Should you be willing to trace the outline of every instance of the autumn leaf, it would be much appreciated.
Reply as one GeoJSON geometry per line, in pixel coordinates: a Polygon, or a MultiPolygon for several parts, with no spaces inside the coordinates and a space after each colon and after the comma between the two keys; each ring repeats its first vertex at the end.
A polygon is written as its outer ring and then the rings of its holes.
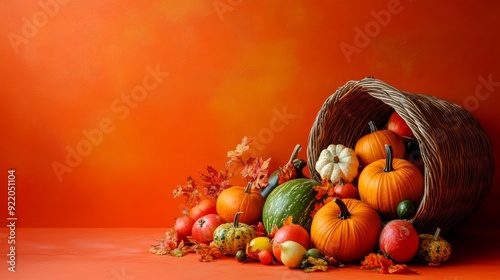
{"type": "Polygon", "coordinates": [[[220,193],[224,190],[232,186],[228,180],[234,175],[227,170],[220,170],[218,171],[214,168],[210,166],[207,166],[207,174],[200,173],[200,177],[205,182],[203,186],[206,194],[212,197],[217,198],[220,193]]]}
{"type": "Polygon", "coordinates": [[[317,191],[316,195],[315,196],[315,200],[319,203],[323,204],[324,205],[331,201],[332,201],[335,196],[334,187],[335,187],[333,183],[327,179],[323,179],[321,183],[321,185],[315,186],[313,186],[313,190],[317,191]]]}
{"type": "Polygon", "coordinates": [[[293,163],[289,162],[284,166],[278,169],[278,184],[282,184],[293,179],[297,177],[297,172],[293,163]]]}
{"type": "Polygon", "coordinates": [[[323,202],[325,205],[330,202],[334,200],[334,197],[332,196],[327,196],[324,200],[324,202],[323,202]]]}
{"type": "Polygon", "coordinates": [[[265,229],[261,221],[256,225],[251,225],[253,229],[254,229],[256,233],[256,237],[268,236],[265,229]]]}
{"type": "Polygon", "coordinates": [[[293,223],[293,216],[291,215],[289,216],[283,220],[283,226],[288,225],[294,224],[293,223]]]}
{"type": "Polygon", "coordinates": [[[235,150],[227,152],[227,156],[229,159],[226,164],[228,166],[233,166],[234,164],[243,166],[244,164],[245,166],[245,160],[243,159],[243,155],[249,150],[249,146],[252,141],[253,140],[245,136],[242,140],[240,144],[237,145],[235,150]]]}
{"type": "Polygon", "coordinates": [[[256,158],[252,158],[248,159],[246,164],[241,172],[242,177],[246,179],[248,182],[252,182],[252,189],[256,189],[258,190],[264,188],[268,185],[269,171],[270,158],[265,160],[261,157],[256,158]]]}
{"type": "Polygon", "coordinates": [[[408,268],[405,264],[399,264],[395,265],[392,260],[387,258],[381,254],[373,253],[368,254],[365,258],[361,263],[361,269],[366,270],[376,270],[382,274],[393,274],[397,273],[402,274],[416,274],[417,272],[408,268]]]}
{"type": "Polygon", "coordinates": [[[208,245],[203,243],[199,243],[199,242],[193,239],[189,239],[192,243],[191,248],[190,246],[191,251],[196,253],[199,257],[199,261],[202,262],[210,262],[217,258],[218,258],[224,254],[217,248],[218,247],[208,245]]]}
{"type": "Polygon", "coordinates": [[[343,264],[339,262],[333,257],[327,256],[325,254],[324,258],[328,263],[330,267],[340,267],[344,266],[343,264]]]}
{"type": "Polygon", "coordinates": [[[314,186],[311,188],[317,192],[315,196],[315,200],[320,201],[322,200],[324,196],[327,192],[322,186],[314,186]]]}
{"type": "Polygon", "coordinates": [[[165,237],[157,242],[159,243],[152,246],[149,251],[155,254],[162,255],[168,255],[177,257],[181,257],[185,255],[185,254],[189,252],[189,246],[185,245],[184,241],[178,242],[177,235],[173,228],[169,228],[166,232],[165,237]]]}
{"type": "Polygon", "coordinates": [[[322,202],[315,202],[313,210],[311,210],[310,215],[311,218],[314,218],[315,215],[319,209],[324,206],[324,203],[322,202]]]}
{"type": "Polygon", "coordinates": [[[303,270],[306,272],[312,272],[320,270],[321,271],[327,271],[329,266],[329,263],[325,260],[320,258],[316,258],[309,256],[307,260],[307,267],[303,270]]]}
{"type": "Polygon", "coordinates": [[[187,179],[187,183],[184,185],[178,185],[177,187],[172,193],[174,197],[175,198],[182,197],[180,196],[185,197],[187,206],[191,207],[199,203],[200,197],[200,192],[198,188],[198,186],[191,176],[190,175],[187,179]]]}
{"type": "Polygon", "coordinates": [[[414,270],[409,269],[407,265],[401,264],[397,264],[388,267],[388,273],[391,274],[417,274],[418,272],[414,270]]]}
{"type": "Polygon", "coordinates": [[[276,233],[279,229],[277,225],[273,225],[273,229],[272,227],[270,234],[269,232],[268,237],[272,239],[272,237],[273,239],[276,233]]]}

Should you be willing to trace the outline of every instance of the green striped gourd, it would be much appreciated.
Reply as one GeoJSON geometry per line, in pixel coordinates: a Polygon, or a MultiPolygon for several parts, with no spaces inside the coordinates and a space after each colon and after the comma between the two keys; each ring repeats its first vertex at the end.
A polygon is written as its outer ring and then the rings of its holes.
{"type": "Polygon", "coordinates": [[[305,228],[309,232],[312,220],[310,213],[314,208],[316,191],[311,187],[321,185],[317,181],[305,178],[300,178],[288,181],[278,186],[270,193],[264,204],[262,218],[264,227],[268,234],[270,233],[275,225],[279,228],[283,227],[283,222],[287,217],[292,216],[294,224],[298,224],[305,228]]]}

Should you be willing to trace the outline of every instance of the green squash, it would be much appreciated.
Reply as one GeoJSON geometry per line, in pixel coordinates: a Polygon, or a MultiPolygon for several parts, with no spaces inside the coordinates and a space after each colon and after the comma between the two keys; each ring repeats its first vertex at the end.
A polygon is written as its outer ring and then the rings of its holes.
{"type": "Polygon", "coordinates": [[[293,179],[282,184],[277,187],[271,192],[266,200],[263,208],[262,219],[264,227],[267,233],[270,233],[275,225],[279,228],[283,227],[283,222],[287,217],[292,216],[293,218],[292,223],[301,225],[309,232],[312,220],[311,212],[314,208],[316,200],[315,199],[316,192],[312,187],[320,185],[317,181],[305,178],[299,178],[297,179],[293,179]]]}
{"type": "Polygon", "coordinates": [[[252,239],[256,237],[256,233],[255,229],[251,226],[243,223],[238,222],[240,215],[244,212],[236,212],[233,223],[225,223],[220,225],[215,229],[213,242],[216,247],[223,253],[229,255],[235,255],[240,250],[245,250],[247,245],[252,239]]]}
{"type": "Polygon", "coordinates": [[[397,214],[400,219],[405,219],[407,220],[413,218],[413,217],[416,213],[416,208],[414,203],[410,200],[404,200],[400,202],[397,207],[397,214]]]}
{"type": "Polygon", "coordinates": [[[434,235],[428,234],[419,234],[419,248],[417,253],[417,257],[420,262],[428,264],[430,266],[438,266],[443,263],[447,261],[450,257],[451,253],[451,245],[445,240],[439,236],[441,229],[438,227],[434,235]]]}

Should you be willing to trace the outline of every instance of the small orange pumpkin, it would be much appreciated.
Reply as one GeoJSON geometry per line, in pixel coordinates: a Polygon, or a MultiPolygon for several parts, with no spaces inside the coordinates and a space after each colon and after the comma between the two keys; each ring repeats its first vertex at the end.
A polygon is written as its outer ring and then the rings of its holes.
{"type": "Polygon", "coordinates": [[[361,200],[366,202],[373,206],[380,214],[385,219],[397,219],[397,208],[399,203],[404,200],[409,200],[415,205],[419,205],[424,193],[424,182],[423,175],[417,167],[408,161],[403,159],[393,159],[392,149],[390,145],[385,145],[386,153],[386,159],[378,160],[370,164],[364,168],[359,177],[358,184],[358,189],[361,200]]]}
{"type": "Polygon", "coordinates": [[[362,137],[357,141],[354,149],[357,156],[362,166],[366,166],[371,163],[377,160],[386,158],[386,155],[384,147],[385,144],[390,144],[393,148],[393,157],[398,158],[404,158],[406,151],[404,141],[401,136],[394,132],[389,130],[377,130],[375,124],[370,120],[369,125],[371,133],[367,134],[362,137]]]}
{"type": "Polygon", "coordinates": [[[334,200],[326,204],[318,210],[313,219],[311,227],[311,239],[313,246],[326,256],[333,257],[338,261],[343,263],[357,261],[376,249],[377,244],[378,246],[379,235],[382,229],[382,221],[379,215],[368,203],[355,199],[344,199],[334,198],[334,200]]]}
{"type": "Polygon", "coordinates": [[[248,183],[246,187],[237,186],[233,186],[222,191],[218,196],[216,206],[217,213],[225,222],[231,222],[234,218],[237,212],[243,212],[239,218],[239,222],[250,225],[256,225],[260,220],[262,215],[262,211],[265,201],[264,197],[256,190],[252,190],[252,184],[248,183]]]}

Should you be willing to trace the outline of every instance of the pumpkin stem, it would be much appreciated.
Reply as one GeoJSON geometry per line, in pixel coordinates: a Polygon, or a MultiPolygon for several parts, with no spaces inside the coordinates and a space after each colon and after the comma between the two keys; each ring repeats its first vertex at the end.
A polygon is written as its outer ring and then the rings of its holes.
{"type": "Polygon", "coordinates": [[[233,224],[234,229],[235,228],[238,228],[239,226],[239,218],[240,216],[243,212],[240,211],[240,212],[235,213],[233,224]]]}
{"type": "Polygon", "coordinates": [[[436,230],[434,235],[432,239],[433,241],[437,241],[437,240],[439,237],[441,230],[438,226],[438,228],[436,230]]]}
{"type": "Polygon", "coordinates": [[[375,132],[376,130],[377,132],[377,127],[376,127],[374,122],[373,121],[369,121],[368,125],[369,125],[371,133],[375,132]]]}
{"type": "Polygon", "coordinates": [[[250,194],[252,189],[252,182],[248,182],[245,189],[245,193],[246,193],[250,194]]]}
{"type": "Polygon", "coordinates": [[[340,162],[339,161],[339,159],[338,155],[335,155],[333,158],[333,162],[336,163],[340,162]]]}
{"type": "Polygon", "coordinates": [[[343,220],[345,220],[349,218],[350,216],[350,214],[348,210],[346,205],[345,204],[342,200],[338,198],[334,198],[333,201],[337,204],[340,209],[340,213],[338,217],[339,218],[343,220]]]}
{"type": "Polygon", "coordinates": [[[345,185],[345,182],[343,178],[341,177],[340,176],[338,183],[336,184],[342,186],[345,185]]]}
{"type": "Polygon", "coordinates": [[[392,163],[393,163],[393,153],[391,145],[387,144],[385,144],[386,156],[386,164],[384,169],[382,170],[385,172],[389,172],[394,171],[392,163]]]}
{"type": "Polygon", "coordinates": [[[292,152],[291,156],[288,162],[288,163],[292,163],[296,158],[297,160],[298,153],[302,150],[302,146],[299,144],[297,144],[292,152]]]}

